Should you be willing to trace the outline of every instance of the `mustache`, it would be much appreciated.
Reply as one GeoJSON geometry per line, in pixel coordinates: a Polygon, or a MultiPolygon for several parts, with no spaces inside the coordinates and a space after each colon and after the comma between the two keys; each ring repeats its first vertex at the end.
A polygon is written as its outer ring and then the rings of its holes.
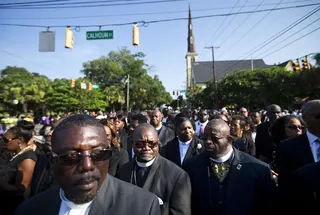
{"type": "Polygon", "coordinates": [[[85,176],[75,182],[75,185],[82,185],[87,184],[92,181],[94,180],[98,180],[96,181],[100,180],[100,177],[95,175],[90,174],[90,175],[85,176]]]}

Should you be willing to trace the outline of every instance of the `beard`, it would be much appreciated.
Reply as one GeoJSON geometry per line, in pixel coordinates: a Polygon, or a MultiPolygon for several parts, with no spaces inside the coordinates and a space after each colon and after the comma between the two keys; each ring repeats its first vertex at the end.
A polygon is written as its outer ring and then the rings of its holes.
{"type": "Polygon", "coordinates": [[[76,197],[72,199],[69,200],[76,204],[83,204],[87,203],[91,201],[95,198],[95,195],[90,194],[92,195],[87,195],[81,198],[77,197],[79,198],[76,197]]]}

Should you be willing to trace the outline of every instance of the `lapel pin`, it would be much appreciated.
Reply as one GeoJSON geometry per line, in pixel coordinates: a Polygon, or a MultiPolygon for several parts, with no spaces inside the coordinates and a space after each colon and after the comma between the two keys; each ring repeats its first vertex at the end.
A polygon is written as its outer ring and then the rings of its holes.
{"type": "Polygon", "coordinates": [[[238,164],[236,168],[238,170],[240,170],[242,166],[241,164],[238,164]]]}

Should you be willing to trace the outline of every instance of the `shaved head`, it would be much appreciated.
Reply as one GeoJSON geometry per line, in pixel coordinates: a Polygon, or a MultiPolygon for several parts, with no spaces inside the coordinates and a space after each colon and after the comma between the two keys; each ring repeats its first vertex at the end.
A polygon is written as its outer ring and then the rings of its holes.
{"type": "Polygon", "coordinates": [[[220,132],[218,133],[223,133],[225,135],[230,135],[230,128],[226,122],[224,120],[220,119],[214,119],[210,121],[209,121],[206,127],[210,128],[214,130],[218,130],[220,132]]]}
{"type": "Polygon", "coordinates": [[[312,115],[320,112],[319,109],[320,111],[320,100],[312,100],[308,102],[304,105],[303,104],[302,111],[301,109],[302,115],[308,116],[306,115],[312,115]]]}
{"type": "Polygon", "coordinates": [[[280,118],[281,112],[281,107],[275,104],[271,104],[273,105],[269,105],[267,109],[267,115],[271,123],[272,122],[273,122],[279,118],[280,118]]]}
{"type": "Polygon", "coordinates": [[[311,100],[302,107],[302,114],[303,120],[307,123],[308,131],[315,135],[319,137],[320,135],[320,100],[311,100]]]}
{"type": "Polygon", "coordinates": [[[154,137],[158,137],[158,133],[157,132],[153,126],[147,123],[142,123],[144,124],[141,124],[137,127],[135,129],[133,133],[133,138],[137,138],[137,137],[141,136],[141,132],[145,130],[150,130],[150,132],[154,135],[156,136],[154,137]]]}

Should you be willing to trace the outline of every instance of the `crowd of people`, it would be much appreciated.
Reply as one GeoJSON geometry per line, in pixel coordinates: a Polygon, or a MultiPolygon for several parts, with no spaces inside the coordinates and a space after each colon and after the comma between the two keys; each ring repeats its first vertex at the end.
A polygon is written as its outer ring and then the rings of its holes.
{"type": "Polygon", "coordinates": [[[175,111],[168,109],[111,113],[91,112],[52,117],[30,117],[18,118],[14,125],[6,126],[6,121],[2,120],[3,135],[1,139],[0,156],[0,199],[3,205],[1,214],[50,214],[54,215],[71,214],[123,214],[202,215],[211,214],[228,215],[302,213],[306,214],[320,210],[320,100],[312,100],[303,105],[300,110],[290,113],[275,104],[268,106],[266,111],[251,111],[243,107],[236,110],[228,110],[224,108],[219,111],[213,111],[202,109],[186,109],[175,111]]]}

